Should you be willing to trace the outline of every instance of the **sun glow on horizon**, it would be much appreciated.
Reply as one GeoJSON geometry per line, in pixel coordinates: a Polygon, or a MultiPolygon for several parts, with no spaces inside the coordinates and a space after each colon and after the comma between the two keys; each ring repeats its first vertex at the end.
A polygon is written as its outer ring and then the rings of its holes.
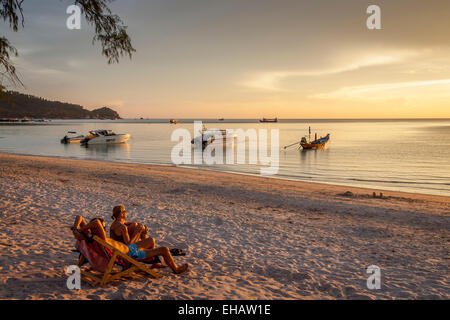
{"type": "Polygon", "coordinates": [[[80,32],[64,30],[65,25],[59,26],[65,11],[64,4],[48,0],[43,1],[38,5],[30,2],[28,9],[32,14],[26,29],[6,35],[19,51],[19,57],[13,58],[26,86],[23,92],[51,99],[79,104],[89,109],[108,106],[117,111],[124,118],[204,118],[252,119],[264,117],[298,118],[450,118],[450,44],[450,3],[442,3],[439,8],[432,8],[425,3],[416,3],[414,8],[405,8],[397,2],[386,2],[382,7],[383,30],[368,30],[365,23],[367,5],[358,0],[337,2],[291,1],[285,6],[275,2],[263,4],[259,1],[227,2],[205,6],[199,2],[187,0],[183,10],[172,10],[169,3],[137,2],[130,9],[128,4],[121,2],[115,4],[114,10],[128,25],[136,53],[131,61],[124,58],[118,65],[108,65],[98,51],[98,47],[89,44],[90,29],[82,27],[80,32]],[[426,9],[429,14],[425,16],[419,14],[426,9]]]}

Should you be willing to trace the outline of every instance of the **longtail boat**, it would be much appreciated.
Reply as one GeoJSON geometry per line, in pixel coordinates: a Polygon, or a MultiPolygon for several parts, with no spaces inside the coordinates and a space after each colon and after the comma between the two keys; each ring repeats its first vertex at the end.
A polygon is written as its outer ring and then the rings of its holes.
{"type": "Polygon", "coordinates": [[[304,149],[306,150],[311,149],[317,149],[324,148],[326,144],[330,139],[330,134],[328,134],[324,137],[317,138],[317,132],[313,141],[311,141],[311,127],[309,127],[309,136],[304,136],[302,137],[300,142],[296,142],[291,144],[284,147],[284,149],[297,145],[301,145],[298,147],[300,150],[300,146],[304,149]]]}
{"type": "Polygon", "coordinates": [[[303,149],[315,149],[324,148],[326,144],[329,140],[330,138],[330,134],[328,134],[324,137],[322,137],[318,139],[316,138],[314,141],[308,142],[306,136],[301,138],[300,145],[301,145],[303,149]]]}

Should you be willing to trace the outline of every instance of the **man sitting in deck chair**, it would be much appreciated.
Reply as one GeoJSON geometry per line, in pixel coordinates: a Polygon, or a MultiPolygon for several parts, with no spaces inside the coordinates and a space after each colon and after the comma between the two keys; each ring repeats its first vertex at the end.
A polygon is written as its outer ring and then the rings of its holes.
{"type": "Polygon", "coordinates": [[[93,235],[97,236],[118,250],[132,258],[141,259],[145,259],[157,256],[162,256],[165,262],[172,270],[176,275],[188,271],[188,263],[181,266],[177,266],[170,252],[169,248],[165,247],[154,248],[154,238],[148,238],[133,244],[127,245],[107,237],[105,229],[105,224],[103,220],[98,218],[92,219],[88,224],[82,216],[77,215],[75,219],[73,227],[71,228],[76,239],[81,241],[82,240],[87,240],[83,233],[88,232],[93,235]]]}

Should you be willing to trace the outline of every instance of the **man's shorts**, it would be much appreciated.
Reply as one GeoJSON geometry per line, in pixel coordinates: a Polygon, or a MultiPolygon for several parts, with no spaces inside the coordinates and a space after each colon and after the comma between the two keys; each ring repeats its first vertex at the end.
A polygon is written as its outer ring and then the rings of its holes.
{"type": "Polygon", "coordinates": [[[129,252],[129,256],[133,258],[140,259],[144,259],[146,258],[146,254],[145,251],[139,250],[136,244],[130,244],[129,246],[128,244],[129,252]]]}

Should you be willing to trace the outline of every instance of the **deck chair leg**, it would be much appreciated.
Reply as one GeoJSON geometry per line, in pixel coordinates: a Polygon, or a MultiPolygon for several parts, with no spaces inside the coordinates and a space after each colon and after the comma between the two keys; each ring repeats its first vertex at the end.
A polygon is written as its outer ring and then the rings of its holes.
{"type": "Polygon", "coordinates": [[[97,277],[99,276],[94,275],[90,272],[89,272],[82,270],[81,269],[82,279],[84,280],[88,283],[94,287],[100,284],[102,280],[102,278],[97,277]]]}
{"type": "Polygon", "coordinates": [[[99,286],[104,286],[111,281],[118,279],[123,276],[128,276],[135,272],[139,270],[156,278],[160,278],[161,275],[147,267],[142,264],[128,255],[123,253],[100,238],[98,236],[94,235],[93,239],[98,243],[113,252],[112,256],[105,271],[99,286]],[[124,260],[128,261],[132,266],[128,269],[121,272],[115,274],[111,274],[113,268],[117,257],[119,257],[124,260]]]}
{"type": "Polygon", "coordinates": [[[100,286],[105,286],[108,282],[110,275],[111,272],[114,265],[115,261],[117,257],[117,252],[114,252],[112,256],[104,273],[100,286]]]}

